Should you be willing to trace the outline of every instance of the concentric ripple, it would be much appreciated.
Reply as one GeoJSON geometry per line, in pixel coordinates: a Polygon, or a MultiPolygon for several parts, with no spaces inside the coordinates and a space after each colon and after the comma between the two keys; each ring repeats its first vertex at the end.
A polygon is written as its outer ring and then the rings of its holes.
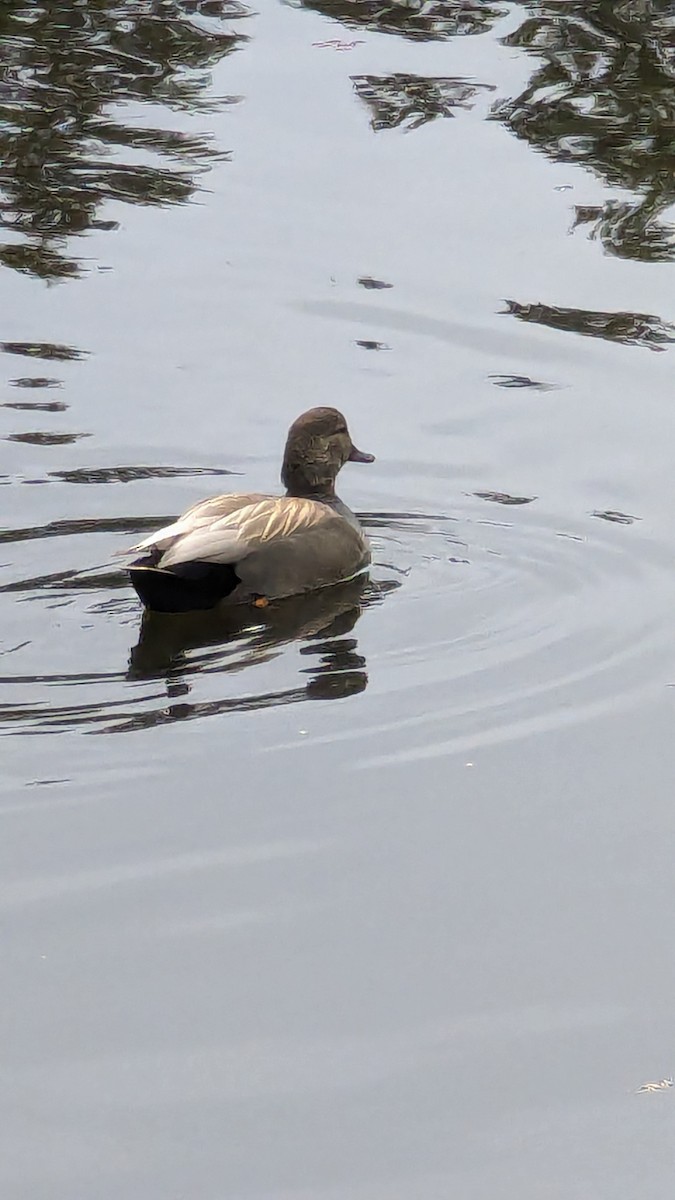
{"type": "Polygon", "coordinates": [[[11,733],[128,732],[174,722],[269,707],[369,694],[358,723],[317,736],[363,740],[362,762],[386,762],[436,756],[563,725],[631,704],[647,690],[666,686],[675,673],[669,633],[675,590],[664,547],[649,539],[646,523],[602,508],[566,518],[546,511],[542,500],[489,490],[453,497],[452,513],[382,510],[360,514],[375,547],[372,578],[272,606],[259,617],[237,614],[144,618],[123,572],[111,564],[121,543],[158,524],[162,518],[75,519],[0,532],[0,554],[4,568],[0,598],[4,635],[0,650],[0,729],[11,733]]]}
{"type": "MultiPolygon", "coordinates": [[[[368,740],[363,762],[373,764],[429,758],[543,731],[633,705],[645,692],[666,687],[675,669],[670,633],[675,590],[667,548],[651,539],[637,518],[602,509],[566,517],[545,511],[540,500],[482,491],[454,503],[453,519],[420,518],[408,527],[409,577],[398,601],[400,641],[386,648],[382,664],[387,683],[387,719],[363,724],[349,736],[368,740]]],[[[393,531],[370,530],[380,538],[379,557],[386,553],[393,531]]]]}
{"type": "Polygon", "coordinates": [[[107,547],[111,556],[122,544],[170,517],[63,520],[37,527],[0,531],[5,561],[0,597],[8,633],[0,645],[1,730],[6,733],[40,733],[79,729],[86,732],[132,731],[175,721],[318,699],[345,697],[362,692],[368,683],[366,665],[352,632],[363,610],[382,601],[398,581],[358,579],[337,588],[272,605],[253,620],[250,612],[208,613],[175,616],[142,615],[125,573],[106,562],[96,567],[87,558],[107,547]],[[48,570],[48,560],[81,561],[81,569],[48,570]],[[297,651],[291,672],[282,655],[290,645],[297,651]],[[41,559],[45,573],[29,574],[22,568],[41,559]]]}

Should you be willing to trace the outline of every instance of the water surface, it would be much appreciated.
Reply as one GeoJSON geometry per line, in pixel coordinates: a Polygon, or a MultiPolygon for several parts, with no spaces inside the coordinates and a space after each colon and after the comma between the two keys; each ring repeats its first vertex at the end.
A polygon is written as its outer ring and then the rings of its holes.
{"type": "Polygon", "coordinates": [[[672,872],[675,669],[673,555],[673,27],[668,5],[650,2],[381,4],[365,0],[309,4],[102,2],[5,4],[0,21],[0,443],[0,688],[4,1045],[0,1179],[10,1198],[321,1200],[630,1200],[668,1190],[673,1164],[672,872]],[[374,466],[345,468],[339,484],[373,540],[370,580],[277,606],[251,620],[143,618],[116,553],[208,493],[230,489],[275,490],[287,424],[312,403],[339,405],[374,466]]]}

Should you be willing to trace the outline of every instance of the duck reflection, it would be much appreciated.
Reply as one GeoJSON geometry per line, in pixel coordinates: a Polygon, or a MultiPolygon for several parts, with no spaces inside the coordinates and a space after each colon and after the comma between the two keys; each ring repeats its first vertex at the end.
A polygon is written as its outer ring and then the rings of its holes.
{"type": "Polygon", "coordinates": [[[243,39],[223,26],[223,19],[246,15],[248,10],[227,0],[138,0],[126,5],[110,1],[75,5],[72,0],[46,0],[28,5],[22,0],[0,4],[0,189],[0,223],[10,235],[0,250],[0,263],[49,280],[80,274],[80,263],[65,252],[63,239],[95,229],[116,229],[116,221],[96,219],[101,204],[111,199],[137,204],[167,205],[187,201],[196,188],[196,176],[220,156],[207,135],[127,124],[113,107],[130,102],[192,112],[214,105],[204,97],[210,80],[209,69],[243,39]],[[150,156],[161,155],[165,164],[157,165],[150,156]]]}
{"type": "Polygon", "coordinates": [[[337,586],[275,602],[254,612],[248,607],[183,614],[144,613],[137,643],[131,651],[127,679],[132,680],[164,679],[169,707],[139,714],[131,723],[140,726],[231,711],[270,707],[307,700],[343,698],[363,693],[368,683],[367,664],[352,633],[364,609],[382,601],[390,590],[399,586],[397,581],[374,582],[365,576],[337,586]],[[303,663],[300,673],[302,684],[281,690],[245,694],[240,697],[201,701],[187,700],[198,677],[236,673],[273,661],[291,644],[297,642],[303,663]]]}
{"type": "Polygon", "coordinates": [[[675,69],[672,4],[657,0],[588,0],[582,5],[573,0],[527,0],[529,14],[516,31],[504,38],[504,43],[536,56],[538,64],[524,92],[495,106],[493,115],[521,137],[556,161],[573,163],[589,168],[610,186],[634,192],[636,199],[608,199],[603,205],[577,208],[574,226],[586,226],[610,254],[649,261],[668,260],[675,257],[675,229],[660,218],[675,200],[675,144],[671,133],[675,119],[675,69]]]}

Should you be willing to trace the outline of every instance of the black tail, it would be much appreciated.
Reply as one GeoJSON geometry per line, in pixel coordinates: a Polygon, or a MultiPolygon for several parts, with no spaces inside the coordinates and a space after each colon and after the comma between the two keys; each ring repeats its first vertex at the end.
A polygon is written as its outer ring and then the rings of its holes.
{"type": "Polygon", "coordinates": [[[169,613],[211,609],[234,590],[240,581],[232,564],[196,563],[181,564],[170,570],[145,565],[142,558],[129,567],[132,584],[145,607],[153,611],[169,613]]]}

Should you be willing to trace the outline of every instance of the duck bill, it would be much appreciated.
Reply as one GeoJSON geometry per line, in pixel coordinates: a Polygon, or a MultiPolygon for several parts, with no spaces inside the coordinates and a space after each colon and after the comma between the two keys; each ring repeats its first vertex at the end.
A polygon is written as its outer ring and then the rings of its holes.
{"type": "Polygon", "coordinates": [[[375,461],[375,456],[361,451],[353,445],[352,446],[351,452],[347,461],[368,464],[375,461]]]}

